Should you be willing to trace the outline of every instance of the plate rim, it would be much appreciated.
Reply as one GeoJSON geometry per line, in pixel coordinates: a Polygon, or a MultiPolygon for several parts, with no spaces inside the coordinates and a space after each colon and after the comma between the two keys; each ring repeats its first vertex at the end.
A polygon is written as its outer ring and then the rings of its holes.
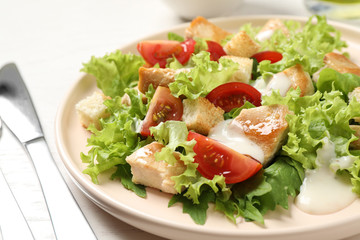
{"type": "MultiPolygon", "coordinates": [[[[70,87],[64,97],[61,101],[56,113],[55,124],[55,139],[56,145],[61,161],[64,165],[67,173],[78,188],[92,201],[107,212],[123,221],[148,232],[161,236],[157,233],[145,229],[130,221],[126,221],[126,217],[132,217],[145,222],[169,227],[174,229],[172,230],[193,232],[195,234],[204,234],[204,226],[194,224],[191,228],[174,222],[170,223],[163,219],[153,217],[131,208],[110,198],[104,193],[95,188],[92,183],[85,181],[82,173],[76,170],[69,159],[71,157],[61,143],[64,141],[61,131],[61,125],[67,103],[71,95],[86,77],[91,77],[83,72],[74,83],[70,87]],[[111,212],[111,208],[116,208],[126,215],[121,218],[111,212]],[[94,197],[94,192],[98,194],[94,197]]],[[[240,229],[229,230],[225,233],[215,229],[205,229],[214,236],[229,237],[235,237],[239,239],[239,237],[258,237],[262,238],[277,237],[283,237],[289,234],[311,234],[330,227],[338,227],[344,225],[350,225],[356,221],[360,222],[360,213],[358,216],[354,215],[343,221],[341,223],[337,222],[327,223],[323,225],[313,227],[309,226],[291,227],[284,229],[266,229],[266,231],[258,231],[254,230],[246,231],[245,229],[239,230],[240,229]]],[[[278,18],[284,20],[293,20],[305,23],[309,18],[309,16],[275,15],[268,14],[266,15],[249,15],[214,18],[207,19],[216,24],[227,22],[242,21],[251,22],[257,20],[267,20],[273,18],[278,18]]],[[[129,48],[139,41],[146,39],[172,31],[184,28],[188,26],[189,22],[185,22],[166,29],[160,30],[152,34],[144,36],[122,45],[118,49],[124,49],[129,48]]],[[[328,23],[336,28],[342,28],[347,30],[357,32],[360,36],[360,28],[336,21],[328,20],[328,23]]],[[[354,234],[360,233],[360,230],[354,234]]]]}

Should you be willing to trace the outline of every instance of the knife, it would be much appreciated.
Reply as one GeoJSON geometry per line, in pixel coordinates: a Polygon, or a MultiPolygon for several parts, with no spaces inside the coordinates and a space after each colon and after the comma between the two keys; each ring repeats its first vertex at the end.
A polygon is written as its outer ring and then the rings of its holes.
{"type": "Polygon", "coordinates": [[[61,240],[76,239],[87,239],[85,240],[97,239],[95,235],[69,189],[54,161],[48,147],[37,115],[30,96],[27,89],[17,68],[14,63],[9,63],[0,70],[0,115],[7,126],[14,135],[22,144],[28,156],[32,161],[41,186],[55,233],[56,238],[61,240]]]}

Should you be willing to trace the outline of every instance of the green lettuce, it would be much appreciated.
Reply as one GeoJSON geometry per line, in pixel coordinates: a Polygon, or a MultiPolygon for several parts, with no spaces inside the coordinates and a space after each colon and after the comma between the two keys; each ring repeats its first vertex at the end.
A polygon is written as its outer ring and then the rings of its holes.
{"type": "Polygon", "coordinates": [[[353,156],[349,150],[349,144],[357,139],[354,135],[354,131],[350,128],[349,123],[352,118],[360,116],[360,103],[352,99],[349,104],[344,100],[343,95],[340,91],[334,91],[322,93],[318,91],[311,96],[300,97],[300,89],[288,92],[287,97],[282,97],[277,93],[274,92],[271,96],[263,96],[263,104],[282,104],[287,105],[295,114],[287,115],[287,119],[289,126],[289,130],[287,143],[282,148],[282,154],[290,157],[296,161],[300,162],[305,169],[312,169],[317,167],[316,162],[316,150],[322,146],[322,141],[324,137],[328,137],[335,145],[335,152],[338,157],[345,156],[352,156],[357,159],[351,167],[347,170],[352,174],[353,192],[360,193],[359,170],[360,161],[357,156],[353,156]]]}
{"type": "Polygon", "coordinates": [[[218,86],[225,83],[229,81],[231,77],[238,69],[238,64],[231,60],[230,59],[222,58],[219,59],[219,63],[215,61],[210,61],[210,53],[203,51],[191,57],[191,64],[194,66],[187,71],[178,73],[175,77],[175,81],[169,84],[169,87],[173,95],[177,97],[184,96],[190,99],[195,99],[199,97],[204,97],[212,90],[218,86]]]}
{"type": "MultiPolygon", "coordinates": [[[[149,105],[142,102],[142,95],[138,93],[135,89],[124,89],[131,99],[132,105],[128,106],[121,103],[121,97],[117,97],[105,101],[104,103],[111,114],[110,118],[100,119],[101,126],[101,130],[96,129],[92,124],[88,129],[93,133],[88,140],[88,146],[91,147],[87,154],[81,153],[81,158],[84,163],[88,163],[87,168],[82,172],[89,175],[95,184],[99,184],[98,175],[106,171],[113,171],[112,179],[120,179],[125,188],[132,190],[141,197],[145,197],[144,187],[140,185],[131,183],[132,175],[128,164],[124,159],[138,149],[154,141],[150,138],[142,140],[137,132],[140,122],[145,116],[149,105]]],[[[154,93],[151,87],[149,92],[146,96],[150,99],[154,93]]]]}
{"type": "Polygon", "coordinates": [[[340,73],[333,69],[327,68],[328,69],[323,69],[320,73],[319,79],[318,80],[316,84],[317,89],[322,92],[330,92],[336,90],[337,90],[343,93],[343,96],[346,101],[348,99],[347,95],[357,87],[360,86],[360,76],[354,75],[356,74],[346,73],[340,73]]]}
{"type": "Polygon", "coordinates": [[[102,57],[97,58],[93,56],[88,63],[83,64],[81,71],[88,73],[96,77],[97,87],[102,90],[105,95],[112,97],[121,96],[124,94],[124,90],[129,87],[133,87],[137,85],[138,77],[139,77],[138,70],[140,66],[144,65],[145,62],[142,57],[132,54],[124,54],[119,50],[102,57]]]}
{"type": "Polygon", "coordinates": [[[297,31],[299,26],[294,25],[290,31],[290,37],[288,37],[278,31],[270,40],[263,43],[265,48],[269,48],[282,53],[283,57],[281,61],[271,64],[270,61],[262,61],[259,65],[259,69],[262,74],[268,72],[275,73],[280,72],[296,64],[301,64],[306,72],[307,72],[311,75],[320,69],[324,64],[323,59],[326,54],[335,50],[335,49],[339,50],[347,46],[346,42],[342,41],[340,32],[338,31],[332,26],[328,24],[325,16],[315,16],[317,21],[318,22],[314,23],[314,16],[309,18],[309,19],[301,31],[297,31]]]}

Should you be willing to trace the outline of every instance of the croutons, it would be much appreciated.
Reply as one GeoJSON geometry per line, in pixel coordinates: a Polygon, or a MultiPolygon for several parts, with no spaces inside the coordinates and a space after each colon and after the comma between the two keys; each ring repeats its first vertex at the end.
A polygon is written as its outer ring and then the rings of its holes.
{"type": "Polygon", "coordinates": [[[239,64],[239,70],[235,72],[233,76],[231,77],[230,82],[241,82],[246,83],[248,84],[251,79],[251,76],[253,64],[253,60],[249,58],[239,57],[233,56],[229,56],[227,55],[222,57],[223,58],[231,59],[233,61],[239,64]]]}
{"type": "Polygon", "coordinates": [[[231,33],[224,30],[212,23],[203,17],[199,16],[192,21],[190,25],[185,31],[185,35],[187,39],[197,37],[206,39],[221,43],[221,40],[225,39],[227,36],[231,35],[231,33]]]}
{"type": "Polygon", "coordinates": [[[77,103],[75,107],[80,119],[80,121],[83,127],[88,128],[93,123],[95,127],[100,130],[101,126],[100,125],[100,118],[105,118],[109,116],[110,114],[106,111],[107,107],[103,104],[104,101],[110,98],[97,91],[95,91],[92,95],[82,100],[78,103],[77,103]]]}
{"type": "Polygon", "coordinates": [[[237,117],[233,120],[237,126],[241,129],[245,136],[259,146],[260,146],[264,153],[264,160],[263,165],[266,165],[274,156],[281,147],[286,139],[288,131],[288,124],[285,118],[287,114],[291,113],[285,105],[270,105],[268,106],[262,106],[254,108],[248,109],[243,109],[237,117]]]}
{"type": "MultiPolygon", "coordinates": [[[[182,161],[177,161],[174,165],[170,165],[163,161],[155,161],[155,153],[160,151],[164,146],[157,142],[153,142],[139,149],[125,159],[130,164],[133,177],[132,176],[132,181],[137,184],[141,184],[147,186],[159,189],[164,192],[174,194],[178,193],[174,187],[175,185],[174,181],[170,177],[175,176],[182,174],[186,168],[182,161]]],[[[178,154],[174,153],[174,155],[178,160],[178,154]]]]}
{"type": "Polygon", "coordinates": [[[188,130],[193,130],[204,135],[208,135],[209,131],[213,127],[218,123],[224,120],[223,116],[224,112],[220,107],[216,107],[209,101],[206,98],[200,97],[194,100],[188,99],[183,99],[183,113],[182,120],[186,123],[188,130]]]}
{"type": "Polygon", "coordinates": [[[287,28],[284,24],[280,19],[269,19],[265,24],[256,36],[256,39],[260,41],[263,41],[268,39],[273,35],[274,31],[279,30],[281,30],[284,35],[287,36],[289,35],[289,32],[287,28]]]}
{"type": "Polygon", "coordinates": [[[226,43],[224,47],[225,52],[229,55],[232,55],[240,57],[245,57],[249,58],[250,57],[259,51],[260,47],[260,45],[253,40],[245,31],[240,31],[231,38],[231,40],[226,43]]]}
{"type": "Polygon", "coordinates": [[[360,76],[360,67],[354,63],[344,55],[332,52],[327,54],[326,54],[324,58],[325,67],[331,68],[341,73],[351,73],[360,76]]]}
{"type": "Polygon", "coordinates": [[[148,88],[151,83],[155,89],[159,86],[163,86],[167,87],[169,83],[174,82],[174,78],[176,73],[176,70],[171,69],[167,68],[150,68],[140,67],[139,70],[139,77],[138,88],[140,92],[145,93],[148,89],[148,88]]]}

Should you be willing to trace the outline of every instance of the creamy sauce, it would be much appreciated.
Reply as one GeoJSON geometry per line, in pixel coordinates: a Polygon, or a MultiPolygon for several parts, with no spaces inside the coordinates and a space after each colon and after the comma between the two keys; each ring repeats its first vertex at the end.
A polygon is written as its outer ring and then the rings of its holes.
{"type": "Polygon", "coordinates": [[[208,137],[216,140],[238,152],[242,154],[245,154],[250,156],[257,160],[262,164],[264,160],[264,154],[261,148],[256,144],[250,140],[244,135],[239,127],[232,123],[231,119],[219,123],[215,127],[210,130],[208,137]]]}
{"type": "Polygon", "coordinates": [[[261,42],[266,40],[270,39],[273,34],[274,34],[274,30],[270,29],[270,30],[263,31],[258,33],[255,38],[259,41],[261,42]]]}
{"type": "Polygon", "coordinates": [[[267,86],[267,91],[271,93],[274,90],[279,90],[279,92],[281,96],[285,96],[292,84],[292,83],[288,77],[284,73],[280,72],[280,73],[275,74],[267,86]]]}
{"type": "Polygon", "coordinates": [[[296,206],[303,211],[312,214],[329,214],[340,210],[351,204],[357,197],[355,193],[352,192],[352,186],[348,177],[343,177],[336,174],[335,173],[337,169],[350,166],[354,160],[350,157],[337,157],[335,151],[335,147],[333,143],[328,140],[328,138],[324,138],[324,143],[323,147],[317,150],[317,168],[312,170],[306,170],[305,174],[305,178],[300,190],[300,192],[295,201],[296,206]]]}
{"type": "Polygon", "coordinates": [[[277,90],[278,90],[281,96],[285,96],[286,94],[289,90],[292,84],[291,80],[287,77],[285,73],[279,72],[281,73],[274,74],[272,78],[267,81],[261,78],[257,79],[254,84],[253,86],[263,95],[271,95],[272,91],[277,90]]]}

